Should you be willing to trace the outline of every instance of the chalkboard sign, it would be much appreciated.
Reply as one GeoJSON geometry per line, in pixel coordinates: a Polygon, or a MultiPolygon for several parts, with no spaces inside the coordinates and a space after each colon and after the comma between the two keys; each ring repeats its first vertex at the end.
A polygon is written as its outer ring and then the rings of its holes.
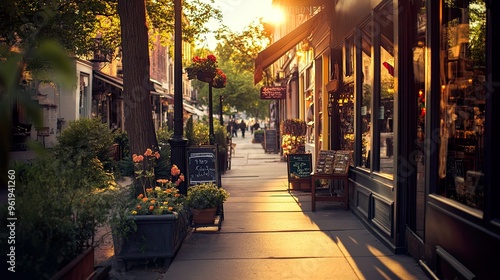
{"type": "Polygon", "coordinates": [[[204,183],[210,182],[214,183],[218,185],[218,177],[217,158],[217,150],[216,146],[210,145],[202,145],[200,146],[191,146],[186,148],[187,168],[187,178],[188,186],[204,183]]]}
{"type": "Polygon", "coordinates": [[[277,139],[277,131],[273,129],[266,129],[265,132],[264,142],[265,146],[265,152],[278,152],[277,139]]]}
{"type": "Polygon", "coordinates": [[[309,178],[312,171],[312,158],[311,154],[290,154],[287,156],[288,170],[288,178],[290,179],[309,178]]]}

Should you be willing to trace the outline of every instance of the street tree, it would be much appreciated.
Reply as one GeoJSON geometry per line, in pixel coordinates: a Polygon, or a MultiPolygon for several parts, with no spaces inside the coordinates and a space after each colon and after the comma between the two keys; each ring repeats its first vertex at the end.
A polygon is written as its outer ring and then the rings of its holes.
{"type": "MultiPolygon", "coordinates": [[[[45,40],[49,39],[62,45],[65,55],[90,58],[96,50],[112,58],[124,43],[121,55],[124,59],[125,80],[124,85],[124,101],[127,105],[126,114],[127,129],[131,146],[130,153],[140,153],[147,148],[155,148],[157,145],[154,131],[151,127],[151,104],[147,103],[150,89],[149,77],[148,40],[160,39],[163,45],[173,44],[172,35],[174,28],[174,11],[173,0],[136,0],[132,1],[110,0],[62,1],[42,0],[2,0],[0,4],[0,13],[4,17],[0,23],[0,61],[5,61],[13,53],[29,54],[41,46],[45,40]],[[121,18],[118,13],[118,5],[129,7],[134,11],[121,11],[121,18]],[[120,34],[124,25],[125,34],[120,34]]],[[[192,42],[198,37],[209,31],[205,25],[211,18],[220,19],[222,13],[211,5],[214,1],[187,0],[183,2],[183,41],[192,42]]],[[[20,59],[24,63],[9,64],[17,77],[10,79],[19,81],[24,71],[36,69],[44,70],[43,65],[34,63],[30,65],[30,59],[20,59]]],[[[0,95],[5,96],[5,79],[2,75],[0,79],[0,95]]],[[[12,115],[5,114],[6,122],[9,126],[5,127],[9,131],[12,124],[12,115]]],[[[9,133],[3,133],[5,141],[7,149],[10,145],[9,133]]],[[[51,76],[42,79],[52,80],[51,76]]],[[[16,99],[16,95],[8,96],[16,99]]],[[[8,104],[13,104],[10,99],[8,104]]]]}

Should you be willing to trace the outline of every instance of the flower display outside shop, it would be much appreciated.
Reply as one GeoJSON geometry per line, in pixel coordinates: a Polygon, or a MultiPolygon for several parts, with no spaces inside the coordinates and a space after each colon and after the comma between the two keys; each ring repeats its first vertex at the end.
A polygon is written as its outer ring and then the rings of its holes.
{"type": "Polygon", "coordinates": [[[184,176],[175,164],[171,166],[171,179],[159,179],[155,181],[155,163],[160,157],[159,152],[153,152],[150,148],[142,155],[133,154],[132,158],[135,168],[135,180],[143,186],[143,193],[139,194],[136,199],[137,200],[130,214],[135,215],[158,215],[181,211],[183,208],[183,202],[184,198],[179,192],[178,187],[184,180],[184,176]]]}
{"type": "Polygon", "coordinates": [[[305,121],[298,119],[289,119],[281,122],[280,127],[280,131],[282,135],[282,142],[283,154],[285,157],[289,154],[300,154],[305,153],[305,146],[306,138],[305,136],[307,128],[305,121]]]}
{"type": "Polygon", "coordinates": [[[213,80],[212,85],[217,88],[222,88],[226,86],[227,80],[227,76],[221,69],[217,68],[216,73],[216,74],[213,80]]]}
{"type": "Polygon", "coordinates": [[[199,73],[200,72],[213,73],[215,74],[217,70],[217,60],[215,56],[216,55],[210,54],[205,58],[198,56],[196,56],[192,58],[192,62],[189,66],[185,68],[187,72],[189,80],[190,79],[195,79],[199,73]]]}
{"type": "Polygon", "coordinates": [[[283,155],[286,156],[289,154],[300,154],[305,153],[305,143],[306,137],[304,136],[298,136],[287,134],[282,136],[282,141],[283,155]]]}

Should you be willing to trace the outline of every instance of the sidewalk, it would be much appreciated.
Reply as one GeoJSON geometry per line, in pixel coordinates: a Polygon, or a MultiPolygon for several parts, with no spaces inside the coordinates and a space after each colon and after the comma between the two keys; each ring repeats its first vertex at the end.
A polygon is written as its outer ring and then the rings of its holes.
{"type": "MultiPolygon", "coordinates": [[[[260,144],[251,144],[252,135],[248,134],[246,138],[233,138],[233,142],[237,144],[232,160],[231,169],[222,176],[222,185],[231,194],[224,206],[224,219],[220,233],[212,228],[200,228],[186,237],[179,251],[171,263],[137,262],[125,270],[123,264],[115,259],[109,228],[102,228],[99,233],[105,236],[104,241],[95,251],[95,261],[99,270],[109,269],[109,279],[115,280],[202,279],[374,279],[429,279],[413,258],[405,255],[395,255],[368,231],[350,211],[345,211],[342,205],[331,202],[317,202],[316,212],[311,212],[310,193],[298,191],[287,193],[287,167],[278,154],[266,154],[260,144]]],[[[18,153],[15,157],[27,160],[34,155],[28,153],[18,153]]]]}
{"type": "Polygon", "coordinates": [[[310,212],[310,193],[294,192],[291,196],[287,191],[286,162],[281,162],[279,154],[266,154],[260,144],[251,144],[251,134],[245,138],[232,138],[237,145],[232,162],[232,169],[222,176],[222,186],[229,191],[230,197],[224,205],[225,218],[220,232],[210,233],[194,232],[187,236],[182,246],[166,272],[161,279],[405,279],[429,279],[410,256],[394,254],[369,232],[350,211],[344,211],[343,206],[332,202],[318,202],[316,212],[310,212]]]}

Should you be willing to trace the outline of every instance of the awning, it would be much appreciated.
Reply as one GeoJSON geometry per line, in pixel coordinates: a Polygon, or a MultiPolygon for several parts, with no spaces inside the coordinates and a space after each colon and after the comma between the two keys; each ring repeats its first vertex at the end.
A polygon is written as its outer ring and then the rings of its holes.
{"type": "Polygon", "coordinates": [[[263,79],[263,69],[268,67],[294,47],[309,35],[317,25],[322,18],[325,13],[324,10],[315,15],[281,38],[259,53],[255,61],[254,80],[254,84],[256,84],[263,79]]]}
{"type": "Polygon", "coordinates": [[[193,106],[185,102],[183,102],[183,109],[188,112],[192,114],[200,116],[204,115],[204,113],[193,106]]]}
{"type": "Polygon", "coordinates": [[[96,70],[94,70],[93,73],[95,78],[96,78],[103,81],[104,82],[114,86],[122,90],[123,90],[123,80],[120,78],[115,77],[105,74],[100,71],[96,70]]]}

